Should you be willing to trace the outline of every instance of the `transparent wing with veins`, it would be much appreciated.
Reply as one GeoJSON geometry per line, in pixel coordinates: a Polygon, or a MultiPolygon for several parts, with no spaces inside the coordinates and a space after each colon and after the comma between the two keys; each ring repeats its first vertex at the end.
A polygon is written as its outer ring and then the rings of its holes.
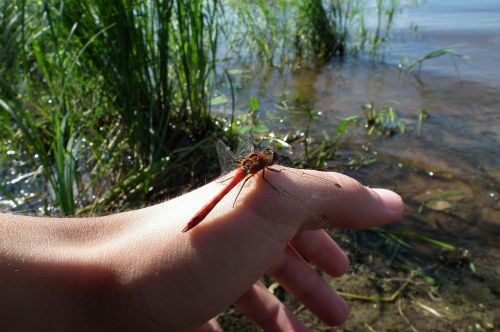
{"type": "Polygon", "coordinates": [[[227,145],[221,140],[216,140],[216,148],[219,159],[221,170],[221,175],[225,175],[234,170],[239,161],[248,155],[254,152],[254,149],[251,137],[249,133],[247,133],[240,136],[239,144],[235,154],[233,153],[227,145]]]}
{"type": "Polygon", "coordinates": [[[225,175],[234,170],[238,162],[238,158],[222,140],[216,140],[216,148],[218,156],[221,169],[221,175],[225,175]]]}
{"type": "Polygon", "coordinates": [[[236,152],[236,156],[241,159],[250,154],[254,152],[254,148],[253,144],[252,135],[248,132],[241,135],[240,134],[239,143],[236,152]]]}
{"type": "Polygon", "coordinates": [[[250,190],[244,188],[246,198],[237,200],[236,204],[244,204],[257,214],[270,221],[282,224],[295,225],[300,224],[306,221],[307,228],[325,228],[329,226],[329,221],[327,217],[321,210],[321,206],[326,204],[328,206],[333,199],[337,199],[343,195],[342,187],[336,182],[326,177],[317,176],[305,171],[277,166],[273,166],[265,170],[265,179],[263,179],[261,174],[252,178],[248,187],[255,187],[250,190]],[[251,190],[258,188],[260,195],[251,190]]]}

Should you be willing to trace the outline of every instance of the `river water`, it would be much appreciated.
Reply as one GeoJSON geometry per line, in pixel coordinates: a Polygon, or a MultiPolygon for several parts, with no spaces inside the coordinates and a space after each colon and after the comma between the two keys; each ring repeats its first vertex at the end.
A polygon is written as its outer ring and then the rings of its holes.
{"type": "MultiPolygon", "coordinates": [[[[458,248],[467,248],[476,264],[479,277],[490,285],[500,282],[500,163],[500,0],[431,0],[420,2],[418,6],[404,5],[396,18],[383,62],[364,59],[335,62],[312,68],[263,70],[244,82],[243,88],[238,93],[237,103],[244,110],[250,96],[257,98],[267,119],[285,119],[281,125],[268,125],[277,131],[288,131],[292,128],[304,129],[308,117],[284,112],[275,106],[285,99],[289,101],[299,95],[302,103],[321,112],[320,120],[312,123],[312,135],[318,137],[324,131],[333,136],[342,118],[354,115],[362,116],[361,106],[372,103],[379,109],[384,106],[392,107],[406,128],[406,132],[386,137],[367,134],[364,128],[358,128],[349,144],[340,150],[337,158],[329,162],[331,169],[338,169],[372,187],[387,187],[395,190],[403,196],[407,208],[404,220],[392,228],[398,231],[410,232],[449,243],[458,248]],[[404,69],[410,62],[441,48],[450,48],[463,56],[453,58],[446,56],[427,60],[411,73],[404,69]],[[351,160],[364,161],[371,159],[376,162],[360,168],[339,168],[351,160]],[[418,112],[424,109],[429,115],[418,130],[418,112]]],[[[0,208],[10,208],[6,203],[2,206],[0,199],[0,208]]]]}
{"type": "MultiPolygon", "coordinates": [[[[407,204],[407,215],[401,229],[410,230],[468,249],[488,275],[500,275],[500,247],[497,242],[500,232],[500,1],[491,0],[473,1],[442,0],[422,2],[417,6],[404,6],[396,20],[391,35],[391,41],[382,63],[365,59],[336,62],[318,67],[295,70],[272,70],[258,76],[258,80],[250,82],[239,100],[243,103],[251,96],[256,97],[270,117],[282,117],[284,113],[275,106],[285,97],[289,100],[298,95],[303,103],[321,112],[321,119],[312,124],[313,132],[319,136],[324,130],[333,136],[341,118],[352,115],[362,115],[361,106],[372,102],[379,108],[386,106],[392,107],[406,127],[406,133],[374,138],[360,127],[347,149],[340,151],[340,163],[351,158],[376,158],[377,162],[367,167],[344,171],[368,185],[393,188],[402,194],[407,204]],[[428,60],[411,72],[403,69],[412,61],[431,52],[443,48],[453,49],[460,57],[445,56],[428,60]],[[429,115],[418,131],[418,110],[425,110],[429,115]]],[[[289,114],[283,128],[305,128],[305,117],[289,114]]]]}
{"type": "MultiPolygon", "coordinates": [[[[312,68],[266,70],[253,74],[238,93],[238,105],[244,105],[251,96],[256,97],[268,118],[286,118],[281,129],[305,128],[305,116],[283,112],[275,106],[283,99],[291,100],[298,95],[302,103],[321,112],[321,119],[312,123],[313,136],[319,136],[324,131],[333,136],[342,118],[353,115],[362,116],[361,107],[371,102],[379,109],[384,106],[392,107],[406,128],[406,133],[385,137],[367,135],[363,128],[359,128],[348,145],[331,164],[345,163],[351,160],[366,160],[376,158],[376,162],[367,167],[344,171],[368,185],[393,188],[402,194],[408,206],[408,219],[403,226],[468,249],[493,269],[500,269],[500,249],[496,241],[500,233],[500,1],[494,0],[467,1],[463,0],[436,0],[410,5],[415,1],[403,2],[392,27],[389,44],[384,53],[384,61],[365,59],[339,61],[312,68]],[[452,49],[462,55],[458,57],[445,56],[425,61],[412,72],[404,69],[414,60],[442,48],[452,49]],[[418,112],[424,110],[429,116],[418,129],[418,112]]],[[[12,207],[0,204],[4,208],[12,207]]]]}

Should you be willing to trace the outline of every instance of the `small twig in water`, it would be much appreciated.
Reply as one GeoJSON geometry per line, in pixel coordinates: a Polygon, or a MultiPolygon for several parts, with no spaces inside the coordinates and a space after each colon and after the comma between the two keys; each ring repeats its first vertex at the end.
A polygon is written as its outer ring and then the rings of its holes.
{"type": "Polygon", "coordinates": [[[409,326],[413,332],[418,332],[418,331],[409,320],[403,312],[401,303],[402,303],[401,299],[399,299],[397,303],[398,311],[400,315],[406,322],[409,326]]]}

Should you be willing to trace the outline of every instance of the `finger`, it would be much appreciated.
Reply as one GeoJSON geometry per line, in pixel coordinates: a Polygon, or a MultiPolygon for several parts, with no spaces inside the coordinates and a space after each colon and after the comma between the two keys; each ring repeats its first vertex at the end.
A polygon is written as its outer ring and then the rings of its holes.
{"type": "Polygon", "coordinates": [[[365,187],[352,178],[346,177],[347,182],[342,199],[326,211],[327,216],[333,221],[332,226],[336,227],[354,229],[363,229],[380,226],[401,219],[404,211],[404,205],[401,197],[396,193],[390,190],[365,187]]]}
{"type": "Polygon", "coordinates": [[[249,289],[236,301],[234,305],[240,312],[260,326],[264,331],[308,331],[308,329],[295,317],[291,311],[264,287],[256,283],[249,289]]]}
{"type": "MultiPolygon", "coordinates": [[[[271,179],[280,187],[289,188],[292,194],[302,200],[307,202],[316,207],[325,215],[330,222],[329,226],[353,229],[361,229],[373,227],[396,221],[401,218],[404,210],[404,205],[400,196],[392,191],[384,189],[371,189],[362,185],[353,178],[338,173],[307,170],[307,174],[325,181],[304,181],[304,177],[292,176],[290,172],[282,172],[271,179]],[[331,183],[337,183],[342,188],[334,188],[331,183]]],[[[311,225],[303,224],[301,228],[317,228],[322,225],[314,221],[307,221],[311,225]]]]}
{"type": "MultiPolygon", "coordinates": [[[[262,190],[255,190],[246,193],[244,206],[265,219],[303,229],[317,229],[325,227],[325,221],[328,226],[355,229],[369,228],[396,221],[401,218],[404,208],[401,197],[392,191],[383,189],[371,189],[364,186],[354,179],[339,173],[304,170],[298,175],[297,171],[266,172],[266,181],[261,177],[256,177],[256,188],[262,187],[262,190]],[[263,190],[268,187],[270,182],[276,190],[263,190]],[[275,197],[287,197],[279,200],[275,197]]],[[[286,170],[286,166],[281,169],[286,170]]]]}
{"type": "Polygon", "coordinates": [[[195,331],[198,332],[219,332],[223,331],[222,329],[215,318],[213,318],[204,324],[198,327],[195,331]]]}
{"type": "Polygon", "coordinates": [[[315,230],[311,231],[303,231],[297,234],[291,242],[292,246],[303,256],[309,260],[319,268],[328,274],[333,277],[338,277],[346,273],[349,267],[349,260],[346,254],[324,230],[315,230]]]}
{"type": "Polygon", "coordinates": [[[311,268],[301,257],[290,248],[287,248],[282,257],[269,271],[270,275],[274,278],[299,301],[303,303],[311,312],[327,324],[336,326],[344,323],[348,315],[348,307],[344,300],[334,292],[318,273],[311,268]]]}

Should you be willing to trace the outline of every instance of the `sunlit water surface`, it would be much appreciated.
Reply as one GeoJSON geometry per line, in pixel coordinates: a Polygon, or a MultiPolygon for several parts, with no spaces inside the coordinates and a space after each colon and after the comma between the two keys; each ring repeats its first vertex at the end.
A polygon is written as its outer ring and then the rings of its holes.
{"type": "MultiPolygon", "coordinates": [[[[367,185],[393,188],[402,194],[408,206],[408,214],[402,229],[414,229],[419,232],[470,249],[475,257],[499,275],[500,246],[496,243],[500,232],[500,1],[490,0],[473,1],[457,0],[424,1],[420,6],[405,6],[396,19],[383,63],[367,60],[351,60],[333,63],[316,68],[304,68],[297,70],[264,70],[260,73],[253,73],[248,79],[236,78],[244,81],[242,90],[238,91],[237,108],[245,110],[251,95],[260,101],[261,111],[268,118],[284,118],[283,131],[305,128],[306,117],[284,112],[275,106],[283,99],[290,101],[296,96],[300,96],[301,102],[321,111],[322,117],[312,125],[313,136],[320,136],[323,130],[334,136],[336,127],[345,116],[362,115],[361,106],[373,102],[377,107],[390,106],[395,110],[407,129],[407,133],[384,138],[369,136],[360,128],[348,147],[341,151],[339,158],[330,162],[333,166],[353,158],[359,159],[377,157],[377,162],[358,170],[346,170],[348,174],[359,179],[367,185]],[[440,48],[450,48],[464,56],[457,58],[443,57],[426,61],[412,73],[398,70],[400,63],[404,67],[416,59],[440,48]],[[430,116],[418,131],[418,110],[426,110],[430,116]]],[[[2,169],[0,175],[13,179],[8,185],[13,188],[22,184],[24,175],[20,177],[15,172],[24,168],[21,157],[13,169],[2,169]]],[[[27,183],[21,194],[27,197],[39,196],[38,183],[27,183]]],[[[13,209],[12,201],[4,195],[0,199],[0,208],[13,209]]]]}
{"type": "Polygon", "coordinates": [[[377,107],[390,106],[395,110],[407,129],[407,133],[383,138],[364,135],[361,128],[350,144],[350,148],[341,152],[340,159],[357,157],[363,146],[371,144],[368,154],[377,158],[377,162],[359,170],[346,172],[371,186],[381,186],[393,188],[402,194],[409,208],[404,229],[414,229],[420,233],[470,249],[482,266],[494,274],[499,275],[500,247],[497,242],[500,230],[500,2],[492,0],[474,1],[426,1],[417,7],[404,7],[392,32],[392,42],[387,51],[384,63],[362,60],[330,64],[313,69],[307,68],[296,70],[272,70],[257,74],[258,80],[249,83],[237,100],[242,109],[252,95],[260,101],[262,111],[272,118],[286,118],[282,129],[305,128],[305,116],[288,114],[275,106],[283,99],[290,101],[296,96],[300,96],[300,101],[323,113],[320,120],[313,123],[313,131],[316,136],[327,130],[332,137],[341,118],[352,115],[362,115],[361,106],[373,102],[377,107]],[[417,58],[441,48],[450,48],[464,56],[452,58],[447,56],[426,61],[412,73],[398,70],[400,64],[406,65],[417,58]],[[429,117],[418,131],[418,110],[428,111],[429,117]]]}

